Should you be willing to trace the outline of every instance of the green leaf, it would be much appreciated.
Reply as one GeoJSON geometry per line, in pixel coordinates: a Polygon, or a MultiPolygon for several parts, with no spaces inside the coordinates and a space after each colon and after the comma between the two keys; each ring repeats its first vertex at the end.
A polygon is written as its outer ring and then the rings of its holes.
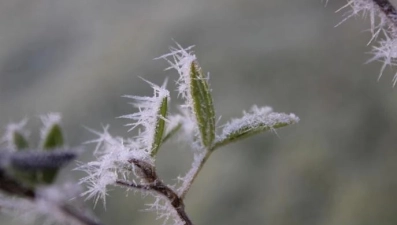
{"type": "Polygon", "coordinates": [[[26,139],[24,135],[16,131],[14,131],[13,134],[13,143],[16,149],[19,150],[25,149],[29,147],[28,141],[26,139]]]}
{"type": "Polygon", "coordinates": [[[43,141],[43,149],[45,150],[49,150],[62,147],[64,143],[64,139],[63,134],[61,128],[59,124],[53,124],[49,129],[43,141]]]}
{"type": "MultiPolygon", "coordinates": [[[[64,141],[62,130],[59,124],[53,124],[49,129],[46,136],[44,137],[43,144],[43,149],[49,151],[54,150],[54,149],[63,147],[64,141]]],[[[49,184],[53,183],[57,175],[59,169],[53,168],[55,169],[48,169],[42,172],[41,175],[41,179],[43,183],[49,184]]]]}
{"type": "Polygon", "coordinates": [[[204,146],[209,148],[213,143],[215,136],[215,115],[213,103],[212,98],[207,81],[204,77],[200,69],[196,63],[192,61],[191,66],[190,74],[191,82],[191,94],[193,101],[193,109],[198,125],[202,143],[204,146]]]}
{"type": "Polygon", "coordinates": [[[157,153],[161,144],[162,144],[163,136],[165,127],[165,123],[164,119],[167,115],[168,109],[168,97],[164,97],[158,110],[157,117],[156,125],[153,143],[152,146],[151,156],[155,156],[157,153]]]}

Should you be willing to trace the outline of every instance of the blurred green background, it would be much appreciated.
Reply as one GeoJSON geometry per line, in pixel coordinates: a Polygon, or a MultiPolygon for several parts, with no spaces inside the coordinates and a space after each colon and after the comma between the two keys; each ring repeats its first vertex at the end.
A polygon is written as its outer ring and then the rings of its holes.
{"type": "MultiPolygon", "coordinates": [[[[111,133],[126,136],[132,135],[123,125],[126,121],[115,117],[131,113],[134,109],[121,96],[125,94],[140,95],[151,94],[152,90],[139,76],[158,84],[162,83],[165,77],[170,77],[169,88],[175,90],[176,73],[172,71],[163,72],[167,62],[152,59],[167,52],[174,39],[184,46],[196,45],[195,51],[203,70],[211,74],[210,80],[217,114],[223,123],[255,104],[272,106],[276,111],[296,113],[301,119],[300,123],[271,133],[263,134],[220,149],[210,159],[188,195],[186,202],[187,211],[195,224],[219,224],[324,225],[343,224],[356,225],[377,224],[388,225],[397,224],[397,93],[391,82],[394,71],[388,68],[381,79],[377,81],[381,63],[364,64],[370,57],[367,43],[370,39],[369,22],[355,17],[337,28],[333,27],[343,19],[343,13],[334,14],[336,10],[346,4],[346,0],[330,0],[326,8],[320,0],[284,1],[274,0],[112,0],[1,0],[0,5],[0,126],[30,117],[31,138],[37,142],[39,125],[38,115],[49,112],[62,112],[69,145],[75,146],[95,137],[82,126],[100,129],[102,124],[111,124],[111,133]]],[[[141,212],[151,200],[114,188],[107,200],[106,211],[100,203],[94,210],[106,225],[159,224],[153,213],[141,212]]],[[[157,162],[159,173],[170,184],[189,167],[192,157],[187,146],[174,141],[161,148],[157,162]]],[[[71,166],[63,171],[60,182],[76,180],[84,174],[71,171],[71,166]]],[[[6,225],[22,223],[1,215],[0,224],[6,225]]],[[[89,161],[93,146],[87,146],[87,151],[81,160],[89,161]]],[[[174,97],[173,103],[180,102],[174,97]]]]}

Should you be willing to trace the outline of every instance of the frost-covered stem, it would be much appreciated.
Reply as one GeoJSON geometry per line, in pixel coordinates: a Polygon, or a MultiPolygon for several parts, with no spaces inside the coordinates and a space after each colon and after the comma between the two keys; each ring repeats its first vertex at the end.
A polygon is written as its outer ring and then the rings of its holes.
{"type": "Polygon", "coordinates": [[[153,191],[167,198],[170,203],[182,221],[187,225],[193,225],[193,224],[187,215],[185,211],[185,207],[184,205],[183,198],[179,197],[176,193],[159,179],[153,166],[143,161],[135,159],[132,159],[128,161],[133,164],[142,171],[143,177],[147,184],[137,184],[133,183],[123,180],[118,179],[116,182],[117,185],[123,186],[128,188],[132,188],[149,191],[153,191]]]}
{"type": "Polygon", "coordinates": [[[203,155],[203,156],[198,163],[198,166],[193,166],[189,172],[187,173],[193,175],[187,177],[191,178],[190,179],[186,181],[184,181],[183,188],[180,195],[180,198],[183,199],[186,195],[194,181],[204,165],[207,160],[210,156],[213,151],[212,148],[211,150],[207,150],[205,155],[203,155]]]}
{"type": "Polygon", "coordinates": [[[373,0],[374,3],[379,6],[380,9],[385,15],[393,24],[397,29],[397,11],[395,7],[394,7],[392,3],[391,3],[387,0],[373,0]]]}
{"type": "MultiPolygon", "coordinates": [[[[35,190],[25,186],[5,173],[4,170],[0,169],[0,190],[1,190],[10,194],[16,195],[34,201],[37,197],[35,190]]],[[[72,219],[78,222],[82,225],[101,225],[101,224],[90,218],[86,216],[77,210],[67,205],[56,205],[59,209],[59,210],[72,219]]]]}

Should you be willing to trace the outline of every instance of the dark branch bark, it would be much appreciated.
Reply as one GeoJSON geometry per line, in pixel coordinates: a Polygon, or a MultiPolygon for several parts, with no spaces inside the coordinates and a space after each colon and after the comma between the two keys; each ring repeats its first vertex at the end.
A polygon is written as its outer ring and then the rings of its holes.
{"type": "Polygon", "coordinates": [[[385,15],[393,24],[395,27],[396,29],[397,27],[397,11],[393,4],[388,0],[373,0],[373,1],[385,15]]]}
{"type": "Polygon", "coordinates": [[[135,159],[128,160],[129,162],[134,164],[138,168],[139,168],[147,184],[137,184],[133,183],[123,180],[117,180],[116,183],[117,184],[125,187],[138,189],[143,190],[150,190],[158,193],[167,198],[170,203],[176,211],[181,220],[185,222],[185,225],[193,225],[192,221],[190,220],[185,211],[184,203],[182,198],[180,197],[170,188],[159,179],[153,166],[143,161],[135,159]]]}

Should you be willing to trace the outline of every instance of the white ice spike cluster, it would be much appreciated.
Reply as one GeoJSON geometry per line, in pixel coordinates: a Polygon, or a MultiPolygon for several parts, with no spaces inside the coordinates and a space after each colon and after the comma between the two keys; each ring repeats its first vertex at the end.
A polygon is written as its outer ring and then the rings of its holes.
{"type": "MultiPolygon", "coordinates": [[[[100,137],[97,139],[86,143],[96,143],[97,145],[94,155],[98,160],[81,165],[78,169],[87,173],[88,175],[80,180],[81,183],[85,183],[88,189],[87,191],[82,194],[90,198],[95,198],[95,205],[99,199],[102,199],[106,206],[107,185],[113,185],[119,176],[127,176],[129,171],[123,168],[129,166],[128,161],[131,152],[138,151],[125,144],[123,139],[118,137],[112,137],[108,132],[108,127],[105,127],[103,133],[91,130],[91,131],[100,137]]],[[[140,151],[143,158],[147,155],[145,151],[140,151]]]]}
{"type": "Polygon", "coordinates": [[[112,137],[108,132],[108,127],[105,127],[103,132],[91,131],[100,137],[87,143],[96,143],[97,145],[94,155],[97,157],[97,160],[78,167],[89,175],[80,181],[88,185],[88,190],[83,194],[90,198],[95,198],[96,203],[100,198],[105,202],[105,198],[107,194],[107,187],[110,185],[115,185],[116,180],[120,178],[127,179],[131,172],[139,179],[139,174],[135,173],[134,165],[128,161],[131,159],[138,159],[153,164],[153,159],[150,154],[153,148],[154,139],[156,130],[156,122],[159,118],[158,111],[163,101],[169,97],[169,92],[164,88],[165,84],[161,87],[147,81],[155,91],[153,97],[124,96],[136,100],[133,104],[138,110],[138,112],[120,117],[134,120],[134,122],[126,125],[133,127],[129,130],[140,127],[140,131],[138,135],[131,139],[124,139],[120,137],[112,137]]]}
{"type": "Polygon", "coordinates": [[[156,124],[159,119],[166,120],[166,118],[159,118],[159,110],[163,102],[164,101],[168,101],[169,97],[169,91],[165,87],[167,82],[165,81],[161,87],[154,84],[146,80],[145,81],[150,84],[154,91],[153,97],[143,96],[136,96],[128,95],[122,96],[128,98],[136,100],[132,103],[139,111],[132,114],[121,116],[120,118],[132,119],[135,122],[126,124],[126,126],[131,126],[131,130],[137,127],[141,127],[140,132],[135,141],[139,143],[143,147],[147,149],[147,151],[151,151],[154,147],[153,145],[156,131],[156,124]]]}
{"type": "MultiPolygon", "coordinates": [[[[383,63],[379,76],[379,79],[387,66],[395,66],[397,62],[397,16],[396,5],[393,5],[393,1],[356,0],[348,0],[346,5],[337,11],[340,11],[346,8],[351,8],[346,13],[344,18],[340,24],[352,17],[359,16],[368,17],[370,21],[372,37],[369,44],[373,42],[374,40],[379,39],[372,49],[373,57],[367,62],[375,61],[379,61],[383,63]]],[[[397,72],[393,79],[393,84],[395,85],[397,81],[397,72]]]]}

